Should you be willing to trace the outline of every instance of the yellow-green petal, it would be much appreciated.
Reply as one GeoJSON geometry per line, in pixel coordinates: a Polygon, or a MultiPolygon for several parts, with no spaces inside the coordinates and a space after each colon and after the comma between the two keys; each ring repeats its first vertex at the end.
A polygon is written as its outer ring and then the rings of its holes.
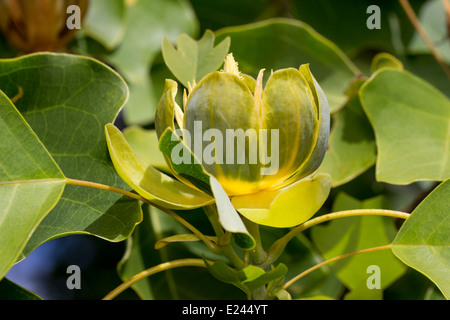
{"type": "Polygon", "coordinates": [[[108,124],[105,128],[109,152],[115,168],[122,179],[140,195],[146,199],[164,207],[171,209],[192,209],[205,206],[214,203],[214,199],[206,194],[190,187],[162,173],[140,159],[131,148],[120,131],[113,124],[108,124]]]}
{"type": "Polygon", "coordinates": [[[282,189],[269,191],[262,191],[254,194],[232,197],[232,203],[238,212],[248,219],[258,224],[274,227],[293,227],[306,221],[312,217],[320,208],[328,197],[331,187],[331,177],[327,174],[318,174],[314,177],[306,178],[282,189]]]}
{"type": "Polygon", "coordinates": [[[264,177],[264,187],[269,187],[283,181],[293,175],[296,171],[308,158],[314,146],[316,138],[318,126],[317,110],[313,93],[307,80],[299,70],[292,68],[278,70],[272,74],[269,79],[264,90],[262,110],[263,128],[279,130],[279,169],[277,174],[264,177]]]}
{"type": "Polygon", "coordinates": [[[196,85],[188,98],[184,118],[184,128],[190,133],[192,144],[191,148],[196,156],[202,160],[202,164],[206,171],[216,177],[229,195],[251,193],[259,190],[259,182],[261,178],[260,163],[250,161],[250,154],[256,154],[249,150],[248,145],[254,146],[253,152],[258,145],[258,138],[260,123],[250,88],[242,79],[235,75],[223,72],[212,72],[196,85]],[[236,134],[246,138],[246,148],[238,148],[236,134]],[[214,133],[220,133],[220,137],[203,139],[203,135],[207,132],[214,133]],[[214,150],[215,161],[211,163],[206,163],[205,156],[214,153],[210,150],[214,150]],[[239,163],[238,154],[244,156],[244,163],[239,163]]]}

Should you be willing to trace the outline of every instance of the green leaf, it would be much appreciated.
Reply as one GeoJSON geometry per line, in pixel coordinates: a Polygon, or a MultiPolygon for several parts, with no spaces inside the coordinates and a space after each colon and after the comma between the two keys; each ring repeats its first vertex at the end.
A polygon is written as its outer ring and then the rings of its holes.
{"type": "Polygon", "coordinates": [[[239,65],[240,71],[256,78],[260,69],[275,70],[291,67],[297,68],[306,62],[310,64],[311,71],[326,94],[332,112],[338,110],[346,101],[345,91],[350,81],[359,71],[337,46],[319,34],[306,24],[292,19],[275,18],[243,26],[223,28],[215,33],[218,42],[227,37],[231,38],[231,51],[239,65]]]}
{"type": "Polygon", "coordinates": [[[0,301],[15,300],[42,300],[42,298],[11,281],[4,277],[0,282],[0,301]]]}
{"type": "Polygon", "coordinates": [[[198,24],[195,15],[188,1],[182,0],[173,0],[169,1],[163,0],[138,0],[136,1],[127,1],[126,25],[123,40],[117,50],[105,57],[106,61],[114,65],[125,78],[130,89],[130,98],[124,111],[125,120],[127,124],[146,124],[153,121],[158,101],[160,97],[155,94],[149,71],[156,57],[160,52],[163,37],[167,37],[170,41],[174,41],[179,34],[183,32],[194,36],[197,32],[198,24]]]}
{"type": "Polygon", "coordinates": [[[333,126],[331,130],[328,148],[321,166],[317,171],[329,173],[332,177],[332,186],[335,187],[342,185],[355,178],[375,164],[376,160],[376,146],[374,134],[369,122],[361,106],[358,95],[353,95],[342,109],[333,115],[333,126]]]}
{"type": "Polygon", "coordinates": [[[301,224],[313,216],[320,208],[323,205],[329,194],[331,186],[331,177],[327,174],[317,174],[316,176],[303,179],[278,190],[265,190],[252,194],[232,197],[232,202],[235,208],[244,216],[248,219],[258,224],[281,228],[286,227],[292,227],[301,224]]]}
{"type": "Polygon", "coordinates": [[[186,34],[180,35],[176,41],[177,48],[175,49],[168,39],[164,38],[162,46],[162,52],[165,63],[179,81],[187,88],[189,83],[198,82],[206,75],[217,70],[222,65],[230,47],[230,38],[226,38],[216,46],[214,48],[214,33],[208,29],[197,42],[186,34]]]}
{"type": "Polygon", "coordinates": [[[125,22],[126,8],[124,0],[96,0],[90,2],[88,11],[83,25],[87,35],[95,39],[108,49],[112,50],[120,43],[123,38],[125,30],[125,22]]]}
{"type": "Polygon", "coordinates": [[[360,96],[362,104],[374,129],[378,148],[378,155],[376,171],[377,180],[395,184],[407,184],[419,180],[444,180],[450,176],[450,159],[449,155],[450,127],[450,100],[433,87],[424,81],[407,72],[389,69],[383,69],[376,73],[361,89],[360,96]]]}
{"type": "Polygon", "coordinates": [[[224,229],[229,232],[236,234],[234,238],[237,245],[242,248],[248,250],[252,249],[256,245],[255,241],[248,231],[243,222],[241,218],[232,204],[228,196],[223,188],[217,180],[217,179],[210,175],[210,186],[216,202],[217,210],[219,218],[219,221],[224,229]]]}
{"type": "Polygon", "coordinates": [[[157,170],[139,158],[128,144],[123,135],[114,125],[108,124],[105,128],[108,146],[111,158],[118,173],[135,191],[143,197],[155,203],[171,209],[191,209],[207,205],[213,202],[213,199],[205,194],[188,186],[157,170]]]}
{"type": "MultiPolygon", "coordinates": [[[[118,74],[99,62],[89,58],[64,54],[54,54],[41,53],[8,60],[0,60],[0,88],[10,97],[17,97],[16,106],[52,156],[67,178],[96,182],[127,190],[131,190],[117,174],[109,158],[104,130],[105,125],[113,121],[127,99],[128,92],[125,84],[118,74]]],[[[45,241],[64,235],[81,233],[94,235],[110,241],[121,241],[130,235],[136,225],[142,218],[142,212],[138,201],[112,192],[79,186],[67,185],[61,199],[55,207],[45,218],[33,234],[22,255],[26,255],[45,241]]]]}
{"type": "MultiPolygon", "coordinates": [[[[388,217],[374,216],[359,216],[333,220],[325,226],[318,226],[312,229],[312,239],[319,249],[325,259],[329,259],[343,254],[373,247],[390,244],[395,235],[396,231],[393,219],[388,217]]],[[[333,270],[342,283],[346,285],[350,290],[356,289],[360,286],[362,282],[366,283],[368,277],[367,268],[372,265],[376,265],[380,267],[381,273],[380,284],[382,289],[386,288],[405,272],[405,268],[389,250],[375,252],[362,254],[351,257],[330,265],[333,270]]],[[[375,208],[386,208],[384,197],[377,197],[363,201],[359,201],[345,194],[341,193],[337,197],[332,209],[333,212],[347,210],[375,208]]]]}
{"type": "Polygon", "coordinates": [[[36,229],[39,224],[59,200],[63,192],[65,184],[65,178],[58,166],[35,134],[5,94],[0,91],[0,199],[2,205],[0,209],[0,280],[16,261],[31,235],[36,229]]]}
{"type": "Polygon", "coordinates": [[[163,154],[159,150],[159,143],[156,132],[155,130],[146,130],[140,127],[136,126],[130,126],[123,130],[123,134],[130,147],[135,151],[137,156],[150,165],[157,169],[166,173],[170,173],[171,172],[165,160],[163,154]]]}
{"type": "Polygon", "coordinates": [[[450,299],[450,221],[449,217],[450,207],[449,194],[450,196],[450,180],[447,180],[442,183],[416,208],[408,219],[403,225],[397,235],[392,244],[392,250],[397,257],[406,264],[422,273],[435,283],[447,299],[450,299]]]}

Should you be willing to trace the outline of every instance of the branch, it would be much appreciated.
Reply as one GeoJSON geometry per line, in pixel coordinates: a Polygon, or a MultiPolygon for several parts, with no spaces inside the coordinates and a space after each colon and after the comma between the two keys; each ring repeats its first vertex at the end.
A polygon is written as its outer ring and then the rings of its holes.
{"type": "Polygon", "coordinates": [[[336,261],[355,255],[369,252],[373,252],[382,250],[386,250],[391,248],[391,244],[383,246],[382,246],[365,249],[360,250],[355,252],[347,253],[330,259],[316,265],[304,271],[284,284],[282,288],[279,290],[285,290],[292,284],[308,274],[322,267],[323,266],[336,261]]]}
{"type": "Polygon", "coordinates": [[[101,184],[92,182],[72,179],[67,178],[66,183],[72,185],[90,187],[113,192],[127,196],[143,202],[148,204],[164,212],[179,222],[196,235],[200,240],[204,242],[207,247],[213,252],[217,252],[217,245],[212,242],[202,233],[192,225],[181,217],[169,209],[165,208],[150,201],[137,194],[120,189],[106,185],[101,184]]]}
{"type": "Polygon", "coordinates": [[[102,300],[111,300],[118,296],[121,293],[139,281],[145,278],[160,272],[175,268],[191,266],[192,267],[202,267],[206,268],[205,260],[199,259],[181,259],[163,263],[143,271],[137,274],[107,294],[102,300]]]}
{"type": "Polygon", "coordinates": [[[408,17],[414,27],[429,49],[436,60],[440,65],[446,74],[449,79],[450,77],[450,70],[440,54],[420,23],[417,17],[408,0],[399,0],[400,3],[408,17]]]}
{"type": "Polygon", "coordinates": [[[276,241],[268,251],[268,259],[264,263],[264,265],[269,265],[277,260],[284,250],[288,242],[294,238],[298,234],[309,228],[321,223],[331,220],[340,218],[358,216],[370,215],[387,216],[397,218],[406,219],[411,215],[403,212],[389,210],[377,209],[359,209],[355,210],[342,211],[323,215],[307,221],[293,229],[288,233],[284,236],[276,241]]]}

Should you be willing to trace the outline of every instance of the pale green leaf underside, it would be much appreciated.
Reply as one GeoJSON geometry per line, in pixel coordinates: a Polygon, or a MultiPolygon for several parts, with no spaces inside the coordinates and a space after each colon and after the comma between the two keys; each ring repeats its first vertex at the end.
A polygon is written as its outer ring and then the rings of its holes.
{"type": "Polygon", "coordinates": [[[64,189],[65,177],[38,138],[8,98],[0,90],[0,204],[0,263],[0,280],[16,261],[31,235],[42,220],[55,205],[58,201],[64,189]]]}
{"type": "Polygon", "coordinates": [[[424,274],[434,282],[442,292],[447,299],[450,299],[450,214],[450,180],[446,180],[431,193],[413,212],[408,220],[404,223],[392,245],[392,250],[396,256],[406,264],[424,274]]]}
{"type": "Polygon", "coordinates": [[[394,184],[407,184],[420,180],[434,180],[439,181],[447,179],[450,175],[450,100],[429,84],[408,72],[388,69],[383,69],[375,74],[361,89],[360,96],[362,104],[374,128],[378,150],[378,156],[376,172],[378,180],[394,184]]]}

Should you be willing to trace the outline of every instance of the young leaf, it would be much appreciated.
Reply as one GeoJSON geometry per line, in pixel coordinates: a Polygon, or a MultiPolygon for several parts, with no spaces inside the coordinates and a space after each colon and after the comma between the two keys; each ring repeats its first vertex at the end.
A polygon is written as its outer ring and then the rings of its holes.
{"type": "Polygon", "coordinates": [[[450,299],[450,232],[449,234],[450,226],[450,202],[449,198],[450,192],[450,180],[446,180],[433,191],[413,212],[406,222],[402,226],[392,244],[392,250],[397,257],[406,264],[422,273],[435,283],[447,299],[450,299]]]}
{"type": "Polygon", "coordinates": [[[189,83],[198,82],[206,75],[217,70],[222,64],[228,52],[230,45],[230,37],[225,38],[214,48],[214,33],[208,29],[200,40],[196,41],[184,33],[178,37],[176,41],[177,48],[175,49],[168,39],[164,38],[162,46],[162,52],[165,63],[179,81],[187,88],[189,83]]]}
{"type": "Polygon", "coordinates": [[[5,94],[0,91],[0,201],[0,209],[0,280],[4,276],[10,267],[15,263],[31,235],[36,229],[39,224],[60,199],[65,185],[65,177],[51,156],[38,138],[5,94]]]}

